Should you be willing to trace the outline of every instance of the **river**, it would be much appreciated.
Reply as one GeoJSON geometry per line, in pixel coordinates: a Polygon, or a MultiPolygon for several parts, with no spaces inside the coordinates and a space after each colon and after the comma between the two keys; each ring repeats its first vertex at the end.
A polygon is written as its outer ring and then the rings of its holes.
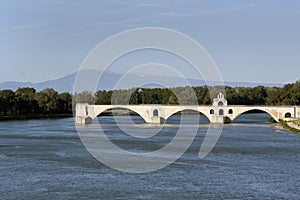
{"type": "MultiPolygon", "coordinates": [[[[268,122],[268,115],[261,113],[243,115],[233,123],[225,125],[220,139],[210,154],[203,159],[199,159],[198,154],[200,146],[208,126],[202,116],[198,131],[193,143],[182,157],[172,164],[160,170],[149,173],[137,174],[122,172],[109,168],[93,158],[83,145],[76,131],[73,118],[36,120],[12,121],[0,122],[0,193],[1,199],[140,199],[300,199],[300,136],[279,128],[268,122]]],[[[131,150],[144,148],[149,150],[164,146],[174,135],[180,115],[174,115],[166,122],[167,124],[163,130],[162,139],[158,136],[151,142],[138,141],[120,132],[111,116],[103,116],[99,117],[110,139],[116,144],[131,150]]],[[[143,121],[137,116],[133,116],[134,120],[139,123],[143,121]]],[[[119,116],[125,119],[130,116],[119,116]]]]}

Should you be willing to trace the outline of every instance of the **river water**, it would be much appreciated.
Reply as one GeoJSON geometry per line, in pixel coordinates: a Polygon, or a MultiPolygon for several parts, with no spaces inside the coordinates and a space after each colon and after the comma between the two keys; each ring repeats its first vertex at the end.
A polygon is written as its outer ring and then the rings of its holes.
{"type": "MultiPolygon", "coordinates": [[[[78,136],[72,118],[62,119],[12,121],[0,122],[0,195],[1,199],[121,199],[300,199],[300,135],[283,130],[268,122],[268,115],[262,114],[247,114],[237,119],[234,123],[225,125],[220,139],[210,154],[202,160],[197,155],[208,126],[202,116],[198,131],[193,143],[180,159],[165,168],[151,173],[135,174],[117,171],[102,164],[91,156],[82,143],[78,136]]],[[[135,140],[120,131],[111,116],[102,116],[98,118],[102,123],[109,137],[116,144],[125,149],[140,150],[142,145],[144,149],[155,149],[163,146],[174,137],[173,133],[177,126],[180,115],[174,115],[167,121],[162,135],[151,141],[135,140]]],[[[134,120],[139,123],[143,121],[137,116],[133,116],[134,120]]],[[[119,116],[125,119],[130,116],[119,116]]],[[[151,130],[151,125],[146,127],[151,130]]]]}

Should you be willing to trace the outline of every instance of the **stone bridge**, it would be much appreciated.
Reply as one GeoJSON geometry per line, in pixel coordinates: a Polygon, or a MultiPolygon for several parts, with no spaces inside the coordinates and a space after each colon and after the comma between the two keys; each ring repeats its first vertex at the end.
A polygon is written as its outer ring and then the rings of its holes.
{"type": "Polygon", "coordinates": [[[183,111],[196,111],[202,114],[208,118],[211,123],[217,123],[232,122],[236,118],[242,114],[249,111],[253,110],[257,110],[265,112],[269,114],[275,121],[279,122],[280,119],[295,118],[300,118],[300,106],[254,106],[232,105],[227,105],[227,101],[222,93],[219,93],[217,98],[213,99],[213,104],[209,106],[185,105],[154,105],[150,104],[144,105],[90,105],[82,103],[76,104],[76,124],[87,124],[92,122],[98,115],[107,110],[114,109],[125,109],[133,111],[138,114],[144,119],[146,123],[153,123],[158,124],[162,123],[172,115],[178,112],[183,111]]]}

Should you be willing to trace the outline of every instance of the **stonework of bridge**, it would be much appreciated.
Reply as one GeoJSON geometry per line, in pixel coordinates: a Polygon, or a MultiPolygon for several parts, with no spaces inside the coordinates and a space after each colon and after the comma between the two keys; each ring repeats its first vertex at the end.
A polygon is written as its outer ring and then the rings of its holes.
{"type": "Polygon", "coordinates": [[[145,121],[147,123],[159,124],[164,122],[166,120],[172,115],[181,111],[196,111],[201,113],[209,119],[210,123],[219,123],[232,122],[236,118],[242,114],[249,111],[256,110],[262,111],[268,113],[275,121],[279,122],[280,119],[300,118],[300,106],[254,106],[232,105],[227,105],[227,101],[222,93],[219,93],[217,98],[213,99],[213,104],[209,106],[187,105],[154,105],[150,104],[142,105],[89,105],[84,103],[80,103],[76,104],[76,124],[88,124],[99,115],[105,111],[112,109],[125,109],[130,110],[136,113],[142,117],[145,121]]]}

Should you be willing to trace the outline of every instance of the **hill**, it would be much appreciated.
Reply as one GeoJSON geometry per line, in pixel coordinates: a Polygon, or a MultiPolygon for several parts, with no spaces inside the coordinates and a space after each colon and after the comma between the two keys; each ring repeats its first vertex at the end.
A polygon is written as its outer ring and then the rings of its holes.
{"type": "MultiPolygon", "coordinates": [[[[37,83],[27,82],[9,81],[0,83],[0,90],[8,89],[15,90],[19,87],[30,87],[34,88],[39,91],[45,88],[52,88],[59,92],[68,92],[72,93],[73,89],[73,85],[76,78],[77,72],[73,73],[60,78],[55,79],[37,83]]],[[[97,89],[101,89],[110,90],[115,89],[115,84],[121,78],[123,74],[112,72],[105,72],[101,81],[97,89]]],[[[274,86],[282,87],[284,84],[272,83],[260,83],[238,82],[230,82],[226,81],[223,83],[227,86],[236,87],[236,86],[247,87],[254,87],[260,85],[271,87],[274,86]]],[[[162,77],[164,83],[169,87],[184,86],[178,83],[178,78],[169,76],[171,77],[162,77]]],[[[145,77],[133,74],[129,74],[129,79],[136,80],[145,81],[146,83],[149,78],[149,82],[154,79],[150,75],[149,77],[145,77]]],[[[192,86],[198,86],[205,85],[205,81],[201,80],[193,79],[188,79],[188,80],[192,86]]],[[[92,70],[87,70],[83,72],[88,81],[90,76],[94,76],[100,72],[92,70]]],[[[127,85],[125,84],[120,87],[116,88],[117,89],[127,89],[133,86],[130,84],[127,85]]],[[[150,84],[145,87],[151,88],[160,86],[156,84],[150,84]]]]}

